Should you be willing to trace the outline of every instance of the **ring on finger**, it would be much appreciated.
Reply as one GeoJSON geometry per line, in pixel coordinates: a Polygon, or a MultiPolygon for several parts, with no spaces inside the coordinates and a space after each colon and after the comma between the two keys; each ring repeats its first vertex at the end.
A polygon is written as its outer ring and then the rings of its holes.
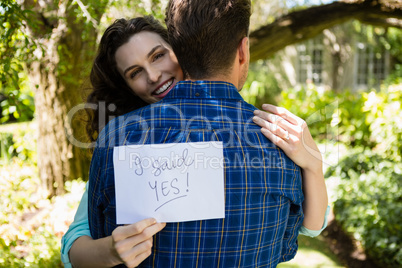
{"type": "Polygon", "coordinates": [[[288,141],[290,138],[289,133],[286,129],[285,132],[286,132],[285,139],[286,140],[288,141]]]}

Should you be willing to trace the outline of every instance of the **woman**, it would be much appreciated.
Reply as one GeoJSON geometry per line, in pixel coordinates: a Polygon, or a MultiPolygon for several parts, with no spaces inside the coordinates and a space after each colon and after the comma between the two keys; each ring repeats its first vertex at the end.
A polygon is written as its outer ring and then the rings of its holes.
{"type": "MultiPolygon", "coordinates": [[[[98,107],[108,107],[107,111],[93,110],[88,110],[89,120],[87,130],[90,139],[94,141],[100,131],[111,118],[158,101],[168,94],[177,82],[183,79],[183,74],[175,56],[168,42],[166,30],[155,20],[151,16],[129,20],[119,19],[106,30],[101,40],[98,53],[91,72],[91,82],[94,89],[88,98],[88,102],[98,107]],[[101,122],[100,113],[106,122],[101,122]],[[106,105],[100,106],[101,101],[106,105]]],[[[123,263],[129,267],[135,267],[150,255],[152,246],[152,236],[163,228],[166,224],[158,223],[153,219],[147,219],[130,225],[117,227],[110,237],[94,240],[90,236],[88,222],[87,199],[87,192],[85,192],[74,221],[62,241],[62,258],[66,267],[70,267],[69,258],[75,267],[110,267],[123,263]]],[[[326,190],[322,170],[321,157],[315,144],[308,130],[302,120],[285,110],[271,105],[262,106],[271,114],[256,111],[255,122],[260,125],[265,136],[283,149],[285,153],[303,169],[303,176],[305,191],[305,219],[303,223],[304,227],[314,230],[319,230],[323,225],[323,217],[327,202],[326,190]],[[315,158],[306,148],[317,151],[315,158]]],[[[307,228],[303,232],[309,234],[307,228]]]]}

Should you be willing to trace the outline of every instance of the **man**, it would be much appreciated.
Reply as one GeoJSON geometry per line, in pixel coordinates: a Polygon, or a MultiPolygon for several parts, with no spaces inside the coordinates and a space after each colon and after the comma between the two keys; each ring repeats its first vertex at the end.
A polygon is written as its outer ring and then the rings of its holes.
{"type": "MultiPolygon", "coordinates": [[[[154,237],[152,254],[141,263],[138,267],[275,267],[278,263],[292,259],[296,253],[298,231],[303,221],[302,201],[303,197],[300,168],[260,132],[260,127],[252,123],[253,111],[257,109],[244,101],[238,92],[243,87],[248,73],[249,53],[248,33],[251,10],[250,0],[171,0],[166,11],[166,22],[172,47],[186,76],[186,81],[181,82],[160,102],[125,115],[123,125],[117,128],[119,135],[112,133],[112,126],[106,127],[104,135],[100,138],[109,148],[100,157],[105,160],[115,146],[133,144],[221,141],[224,145],[225,169],[225,218],[169,224],[154,237]]],[[[101,178],[103,185],[100,189],[98,181],[90,181],[89,192],[90,222],[91,232],[94,238],[110,235],[116,226],[115,210],[113,164],[110,156],[101,178]],[[96,214],[106,218],[100,220],[96,214]]]]}

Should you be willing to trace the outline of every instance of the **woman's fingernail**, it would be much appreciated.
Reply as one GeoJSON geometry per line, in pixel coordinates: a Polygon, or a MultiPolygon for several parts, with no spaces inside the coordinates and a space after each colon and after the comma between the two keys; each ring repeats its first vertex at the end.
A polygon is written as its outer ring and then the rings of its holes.
{"type": "Polygon", "coordinates": [[[254,110],[254,114],[257,115],[261,112],[258,110],[254,110]]]}

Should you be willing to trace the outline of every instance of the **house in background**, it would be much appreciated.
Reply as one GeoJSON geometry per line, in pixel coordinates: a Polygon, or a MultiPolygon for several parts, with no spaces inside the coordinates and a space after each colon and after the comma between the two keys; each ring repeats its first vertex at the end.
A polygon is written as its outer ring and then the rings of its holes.
{"type": "Polygon", "coordinates": [[[379,89],[381,84],[387,77],[392,69],[390,53],[377,42],[369,41],[367,36],[347,29],[352,25],[347,24],[327,30],[313,39],[287,47],[279,52],[279,56],[269,63],[271,69],[281,73],[284,79],[289,82],[288,86],[293,87],[297,87],[312,83],[319,88],[336,90],[349,89],[356,91],[360,90],[379,89]]]}

